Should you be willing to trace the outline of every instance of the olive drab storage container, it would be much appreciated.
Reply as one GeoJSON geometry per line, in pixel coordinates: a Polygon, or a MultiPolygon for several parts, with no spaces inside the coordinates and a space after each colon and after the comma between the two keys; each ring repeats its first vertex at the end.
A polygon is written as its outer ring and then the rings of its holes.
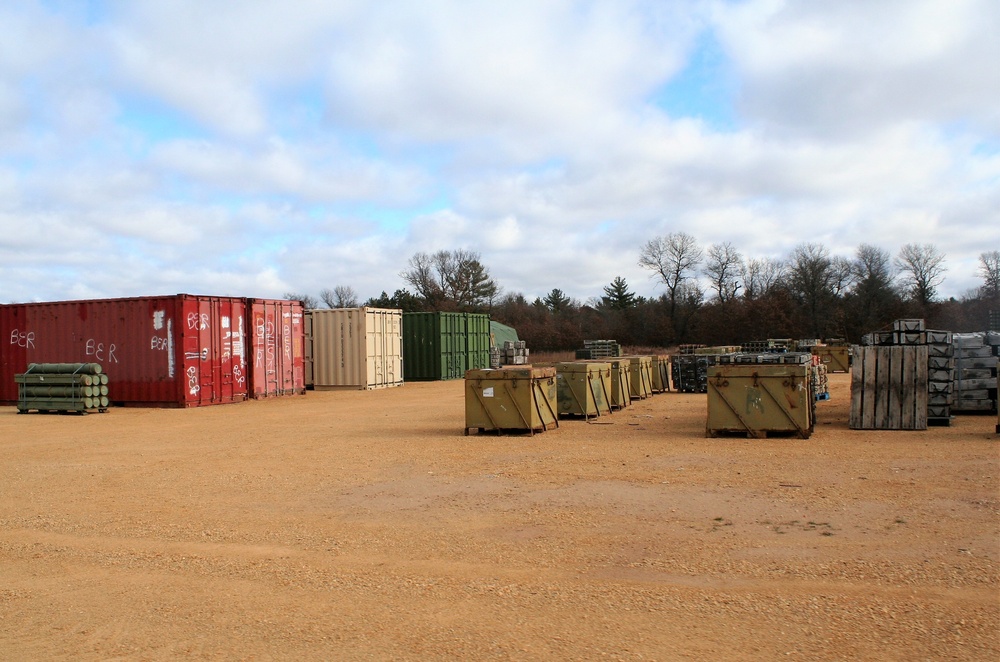
{"type": "Polygon", "coordinates": [[[248,357],[255,351],[247,332],[248,304],[243,298],[180,294],[163,296],[0,305],[0,401],[12,405],[19,399],[13,375],[25,372],[29,363],[100,363],[108,374],[115,376],[110,404],[185,407],[238,402],[246,399],[250,390],[248,357]]]}
{"type": "Polygon", "coordinates": [[[571,415],[589,418],[611,413],[611,365],[605,362],[585,362],[556,362],[558,410],[560,415],[571,415]]]}
{"type": "Polygon", "coordinates": [[[364,390],[399,386],[403,384],[402,310],[367,307],[337,309],[315,309],[306,312],[308,386],[318,391],[344,388],[364,390]]]}
{"type": "Polygon", "coordinates": [[[822,363],[826,365],[828,373],[841,372],[846,373],[850,371],[851,357],[851,347],[848,345],[816,345],[811,348],[812,354],[819,357],[822,363]]]}
{"type": "Polygon", "coordinates": [[[644,399],[652,396],[652,361],[651,356],[631,356],[619,357],[626,362],[629,368],[629,394],[632,399],[644,399]]]}
{"type": "Polygon", "coordinates": [[[612,410],[619,410],[631,404],[630,385],[631,362],[626,359],[614,358],[607,358],[603,359],[587,359],[587,363],[606,363],[609,367],[610,378],[609,403],[612,410]]]}
{"type": "Polygon", "coordinates": [[[303,394],[305,390],[304,349],[305,342],[304,311],[299,301],[251,298],[247,300],[248,334],[251,351],[248,357],[249,375],[249,396],[256,399],[277,396],[303,394]]]}
{"type": "Polygon", "coordinates": [[[495,369],[480,369],[468,371],[465,375],[466,435],[473,431],[526,431],[530,434],[558,427],[556,371],[553,367],[518,366],[495,369]]]}
{"type": "Polygon", "coordinates": [[[770,433],[788,433],[808,439],[813,429],[815,400],[810,385],[811,364],[806,363],[790,364],[722,364],[708,367],[708,406],[706,435],[713,438],[721,433],[737,433],[752,437],[766,437],[770,433]]]}
{"type": "Polygon", "coordinates": [[[653,393],[662,393],[670,390],[670,359],[669,355],[651,355],[651,374],[652,378],[651,389],[653,393]]]}

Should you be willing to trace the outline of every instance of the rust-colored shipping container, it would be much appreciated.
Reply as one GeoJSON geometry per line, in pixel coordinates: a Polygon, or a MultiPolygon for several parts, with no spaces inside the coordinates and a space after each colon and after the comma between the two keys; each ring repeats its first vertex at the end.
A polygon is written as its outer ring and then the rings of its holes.
{"type": "Polygon", "coordinates": [[[114,382],[111,404],[180,407],[238,402],[247,399],[248,379],[246,326],[248,314],[245,298],[180,295],[0,305],[0,402],[13,405],[18,397],[13,375],[24,372],[29,363],[83,362],[100,364],[114,382]]]}
{"type": "Polygon", "coordinates": [[[300,301],[251,298],[247,300],[247,332],[250,350],[247,358],[249,367],[249,380],[248,395],[256,399],[276,396],[300,394],[305,394],[305,331],[303,309],[300,301]]]}

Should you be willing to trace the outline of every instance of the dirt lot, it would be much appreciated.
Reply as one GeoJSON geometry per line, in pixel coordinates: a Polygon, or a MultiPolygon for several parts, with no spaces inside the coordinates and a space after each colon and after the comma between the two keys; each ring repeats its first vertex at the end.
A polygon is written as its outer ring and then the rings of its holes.
{"type": "Polygon", "coordinates": [[[848,430],[849,376],[831,375],[832,401],[819,403],[818,425],[811,439],[705,439],[705,395],[657,394],[594,424],[572,419],[539,436],[464,436],[463,382],[414,383],[383,391],[311,392],[306,396],[188,410],[117,409],[87,416],[18,415],[13,407],[0,408],[0,659],[17,659],[696,659],[1000,659],[1000,445],[995,416],[961,417],[950,427],[918,432],[866,433],[848,430]]]}

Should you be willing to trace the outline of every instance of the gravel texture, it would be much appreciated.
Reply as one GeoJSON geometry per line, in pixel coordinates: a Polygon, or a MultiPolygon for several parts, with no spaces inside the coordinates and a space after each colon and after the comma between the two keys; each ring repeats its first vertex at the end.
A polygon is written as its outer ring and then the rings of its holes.
{"type": "Polygon", "coordinates": [[[665,393],[591,422],[563,419],[558,429],[532,436],[465,435],[463,382],[412,383],[390,390],[327,392],[191,410],[115,409],[87,416],[18,414],[13,407],[0,408],[0,659],[21,659],[462,659],[573,660],[775,659],[1000,660],[1000,447],[996,416],[959,416],[952,425],[919,432],[849,431],[849,375],[830,376],[833,400],[818,403],[818,422],[812,438],[705,438],[705,395],[665,393]]]}

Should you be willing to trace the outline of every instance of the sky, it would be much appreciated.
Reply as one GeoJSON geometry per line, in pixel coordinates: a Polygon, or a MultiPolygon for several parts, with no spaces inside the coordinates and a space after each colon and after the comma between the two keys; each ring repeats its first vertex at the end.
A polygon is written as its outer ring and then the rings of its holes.
{"type": "Polygon", "coordinates": [[[415,252],[474,250],[504,291],[542,297],[554,288],[585,302],[620,275],[641,296],[659,296],[664,287],[638,264],[640,249],[651,238],[686,231],[704,248],[728,241],[748,258],[784,258],[798,245],[815,242],[848,259],[863,242],[896,254],[904,243],[931,243],[946,255],[942,296],[959,296],[978,286],[977,256],[1000,247],[1000,6],[995,0],[688,0],[455,0],[286,0],[157,0],[8,0],[0,4],[0,303],[173,294],[273,297],[350,286],[364,299],[407,286],[401,276],[415,252]]]}

